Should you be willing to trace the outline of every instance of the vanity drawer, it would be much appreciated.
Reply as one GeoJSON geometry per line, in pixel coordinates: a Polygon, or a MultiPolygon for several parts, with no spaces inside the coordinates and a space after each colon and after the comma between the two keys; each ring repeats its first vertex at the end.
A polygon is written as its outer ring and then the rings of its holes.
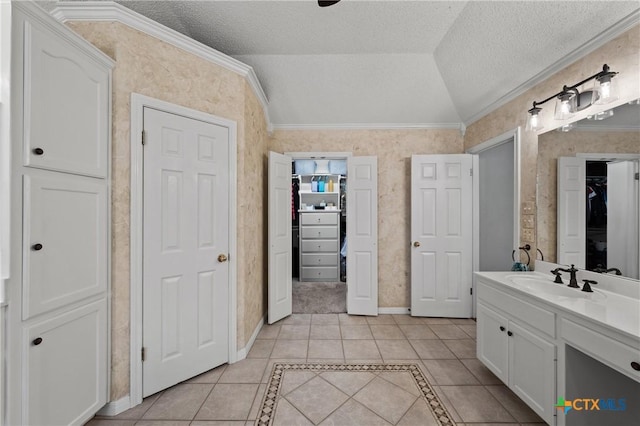
{"type": "Polygon", "coordinates": [[[521,320],[520,322],[536,328],[545,333],[551,337],[555,337],[555,314],[551,312],[498,290],[479,281],[478,286],[478,299],[492,305],[510,315],[517,320],[521,320]]]}
{"type": "Polygon", "coordinates": [[[303,239],[323,239],[338,238],[338,231],[337,226],[304,226],[301,231],[301,235],[303,239]]]}
{"type": "Polygon", "coordinates": [[[338,222],[338,213],[301,213],[301,223],[304,225],[336,225],[338,222]]]}
{"type": "Polygon", "coordinates": [[[631,362],[640,363],[640,347],[632,347],[566,319],[562,319],[561,326],[561,331],[562,337],[566,342],[585,353],[597,359],[601,362],[622,373],[640,383],[640,371],[634,370],[631,365],[631,362]]]}
{"type": "Polygon", "coordinates": [[[311,252],[337,252],[338,248],[338,241],[334,239],[335,240],[308,240],[302,241],[302,252],[306,253],[311,252]]]}
{"type": "Polygon", "coordinates": [[[337,266],[338,262],[338,257],[335,253],[333,254],[302,254],[301,258],[303,258],[301,262],[302,266],[337,266]]]}
{"type": "Polygon", "coordinates": [[[325,280],[338,280],[338,267],[301,267],[301,276],[303,280],[316,280],[320,279],[325,280]]]}

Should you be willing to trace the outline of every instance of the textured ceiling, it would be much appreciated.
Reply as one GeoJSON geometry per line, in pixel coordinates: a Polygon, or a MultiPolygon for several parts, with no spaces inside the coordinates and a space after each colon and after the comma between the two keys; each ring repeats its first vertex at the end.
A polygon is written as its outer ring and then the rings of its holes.
{"type": "Polygon", "coordinates": [[[276,126],[322,126],[399,124],[412,125],[459,123],[469,124],[502,98],[638,9],[638,1],[368,1],[346,0],[327,8],[319,8],[315,0],[293,1],[210,1],[118,1],[124,6],[242,61],[254,68],[268,98],[271,121],[276,126]]]}

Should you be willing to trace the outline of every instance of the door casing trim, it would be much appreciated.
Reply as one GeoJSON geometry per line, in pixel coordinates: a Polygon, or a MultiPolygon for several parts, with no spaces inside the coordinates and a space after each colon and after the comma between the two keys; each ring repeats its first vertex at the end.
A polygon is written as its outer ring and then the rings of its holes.
{"type": "Polygon", "coordinates": [[[141,359],[143,320],[142,310],[143,250],[143,146],[141,142],[143,127],[143,114],[146,107],[229,128],[229,284],[229,341],[228,358],[230,363],[238,361],[237,344],[237,204],[237,122],[139,94],[131,93],[131,133],[130,137],[131,151],[130,216],[130,395],[130,406],[134,407],[142,402],[142,363],[141,359]]]}

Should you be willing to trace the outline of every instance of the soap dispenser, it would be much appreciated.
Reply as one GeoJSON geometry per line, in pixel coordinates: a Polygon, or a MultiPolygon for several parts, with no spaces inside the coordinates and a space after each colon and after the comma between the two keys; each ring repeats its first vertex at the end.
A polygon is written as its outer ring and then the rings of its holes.
{"type": "Polygon", "coordinates": [[[318,192],[325,192],[325,181],[321,177],[319,181],[318,184],[318,192]]]}

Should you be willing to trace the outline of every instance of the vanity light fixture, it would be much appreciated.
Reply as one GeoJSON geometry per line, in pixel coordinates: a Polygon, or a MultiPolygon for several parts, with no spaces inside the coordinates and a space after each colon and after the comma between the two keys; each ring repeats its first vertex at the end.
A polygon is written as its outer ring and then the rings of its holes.
{"type": "Polygon", "coordinates": [[[585,109],[594,104],[603,104],[611,102],[618,98],[612,78],[619,73],[611,71],[608,65],[604,64],[601,71],[571,86],[564,85],[561,91],[541,101],[534,101],[532,108],[528,110],[528,120],[525,130],[530,131],[537,131],[543,128],[539,115],[541,110],[540,106],[553,99],[557,100],[554,116],[556,120],[565,120],[571,118],[577,112],[585,109]],[[577,88],[592,80],[596,80],[599,86],[591,89],[580,92],[577,88]]]}

